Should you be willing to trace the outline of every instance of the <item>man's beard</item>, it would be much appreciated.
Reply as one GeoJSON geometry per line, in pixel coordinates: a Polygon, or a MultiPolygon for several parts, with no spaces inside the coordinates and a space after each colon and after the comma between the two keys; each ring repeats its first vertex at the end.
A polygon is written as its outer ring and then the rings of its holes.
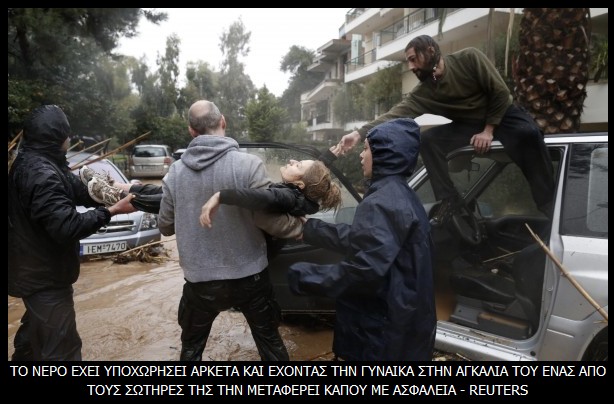
{"type": "Polygon", "coordinates": [[[418,79],[422,82],[423,82],[429,79],[430,77],[432,80],[433,70],[417,69],[414,71],[414,73],[418,79]]]}
{"type": "Polygon", "coordinates": [[[425,56],[424,66],[432,66],[429,68],[420,68],[415,70],[414,73],[421,82],[423,82],[429,79],[433,79],[435,63],[434,62],[434,58],[431,56],[425,56]]]}

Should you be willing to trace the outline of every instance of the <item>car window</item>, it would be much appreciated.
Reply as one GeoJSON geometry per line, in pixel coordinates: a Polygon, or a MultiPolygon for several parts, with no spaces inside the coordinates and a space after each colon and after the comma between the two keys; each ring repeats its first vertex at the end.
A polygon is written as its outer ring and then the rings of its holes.
{"type": "Polygon", "coordinates": [[[573,145],[571,152],[571,158],[564,190],[564,195],[562,233],[569,235],[608,238],[608,144],[593,144],[581,144],[573,145]]]}
{"type": "MultiPolygon", "coordinates": [[[[472,152],[464,152],[451,158],[448,165],[450,176],[455,187],[462,196],[466,195],[474,186],[483,175],[488,172],[495,163],[495,160],[489,158],[474,156],[472,152]]],[[[436,201],[430,181],[427,177],[422,183],[414,188],[420,200],[425,204],[430,204],[436,201]]]]}
{"type": "MultiPolygon", "coordinates": [[[[455,187],[463,197],[471,193],[469,200],[474,199],[478,202],[481,216],[494,219],[510,215],[541,217],[546,217],[537,207],[532,197],[528,182],[517,165],[513,163],[504,151],[500,149],[491,151],[488,155],[478,156],[471,151],[459,152],[450,158],[448,165],[450,176],[455,187]]],[[[435,199],[430,180],[427,178],[415,187],[418,197],[426,205],[435,203],[435,199]]],[[[554,171],[557,172],[560,164],[560,151],[551,150],[554,171]]]]}
{"type": "Polygon", "coordinates": [[[481,194],[478,198],[481,207],[488,207],[488,212],[482,212],[482,214],[494,219],[509,215],[530,216],[545,216],[537,208],[530,191],[529,185],[521,171],[517,165],[513,163],[508,163],[481,194]]]}
{"type": "Polygon", "coordinates": [[[133,153],[135,157],[165,157],[167,154],[164,148],[160,147],[139,147],[135,148],[134,153],[133,153]]]}

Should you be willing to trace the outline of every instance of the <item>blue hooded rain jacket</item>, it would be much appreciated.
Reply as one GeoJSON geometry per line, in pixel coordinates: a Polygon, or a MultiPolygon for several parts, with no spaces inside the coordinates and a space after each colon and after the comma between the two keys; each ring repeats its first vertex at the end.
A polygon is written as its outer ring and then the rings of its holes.
{"type": "Polygon", "coordinates": [[[420,141],[419,127],[412,119],[404,118],[389,121],[374,127],[367,135],[373,158],[372,179],[363,199],[358,206],[352,225],[327,223],[317,219],[309,219],[304,225],[303,240],[309,244],[344,252],[346,257],[337,265],[321,265],[303,262],[291,265],[288,275],[290,288],[295,294],[324,296],[336,299],[336,319],[333,344],[333,350],[337,357],[346,360],[376,361],[428,361],[432,360],[436,329],[436,316],[433,285],[432,246],[428,218],[420,200],[407,182],[417,163],[420,141]]]}

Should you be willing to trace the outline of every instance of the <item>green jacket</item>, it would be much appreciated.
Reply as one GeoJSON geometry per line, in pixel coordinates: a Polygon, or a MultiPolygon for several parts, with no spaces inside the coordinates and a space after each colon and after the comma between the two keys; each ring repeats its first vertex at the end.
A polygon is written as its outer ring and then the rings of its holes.
{"type": "Polygon", "coordinates": [[[512,97],[507,86],[497,70],[484,53],[475,48],[467,48],[444,57],[445,69],[442,77],[435,82],[428,80],[420,83],[398,104],[375,120],[365,125],[358,130],[363,140],[369,130],[379,124],[397,118],[415,118],[423,114],[428,113],[443,116],[453,121],[473,120],[482,121],[486,124],[498,125],[512,102],[512,97]]]}

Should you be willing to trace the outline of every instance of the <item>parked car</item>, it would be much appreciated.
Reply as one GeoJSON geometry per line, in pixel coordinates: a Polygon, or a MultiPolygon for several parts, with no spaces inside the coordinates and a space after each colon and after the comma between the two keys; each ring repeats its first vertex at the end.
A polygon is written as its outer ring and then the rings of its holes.
{"type": "MultiPolygon", "coordinates": [[[[80,255],[84,257],[94,255],[112,253],[114,254],[146,244],[153,241],[161,241],[161,234],[158,228],[157,215],[139,211],[128,214],[119,214],[112,217],[108,225],[104,226],[94,234],[80,241],[80,255]]],[[[106,158],[92,163],[99,155],[80,152],[68,152],[67,158],[71,167],[85,163],[89,167],[99,173],[107,173],[117,182],[128,183],[127,179],[118,167],[106,158]]],[[[77,211],[84,212],[89,208],[78,206],[77,211]]],[[[76,169],[72,173],[78,176],[80,170],[76,169]]]]}
{"type": "Polygon", "coordinates": [[[172,155],[175,160],[179,160],[180,159],[182,154],[186,151],[186,148],[179,148],[175,152],[174,151],[172,155]]]}
{"type": "Polygon", "coordinates": [[[128,169],[130,178],[141,178],[148,177],[161,178],[167,174],[170,166],[175,160],[173,157],[169,146],[153,144],[139,144],[134,147],[129,157],[128,169]]]}
{"type": "MultiPolygon", "coordinates": [[[[432,229],[436,257],[434,273],[438,322],[436,344],[438,350],[457,353],[473,360],[608,360],[608,322],[570,280],[574,279],[599,306],[608,312],[608,133],[545,136],[555,169],[556,189],[553,220],[549,220],[535,205],[525,177],[507,155],[499,142],[493,142],[491,152],[476,156],[472,147],[465,147],[448,154],[450,174],[467,207],[447,224],[432,229]],[[535,233],[568,272],[567,277],[530,233],[529,229],[535,233]]],[[[284,313],[334,313],[334,301],[322,297],[292,295],[287,285],[287,268],[294,262],[307,261],[325,264],[339,262],[343,255],[291,240],[269,266],[277,298],[284,313]]],[[[359,184],[357,173],[361,173],[358,152],[353,150],[355,154],[335,160],[332,171],[342,185],[343,207],[336,212],[317,213],[311,216],[332,222],[351,223],[360,195],[355,186],[359,184]]],[[[290,159],[317,158],[318,150],[303,146],[271,144],[240,144],[244,151],[260,155],[274,181],[279,181],[279,165],[290,159]]],[[[421,166],[407,182],[417,193],[429,214],[436,203],[427,171],[421,166]]]]}

